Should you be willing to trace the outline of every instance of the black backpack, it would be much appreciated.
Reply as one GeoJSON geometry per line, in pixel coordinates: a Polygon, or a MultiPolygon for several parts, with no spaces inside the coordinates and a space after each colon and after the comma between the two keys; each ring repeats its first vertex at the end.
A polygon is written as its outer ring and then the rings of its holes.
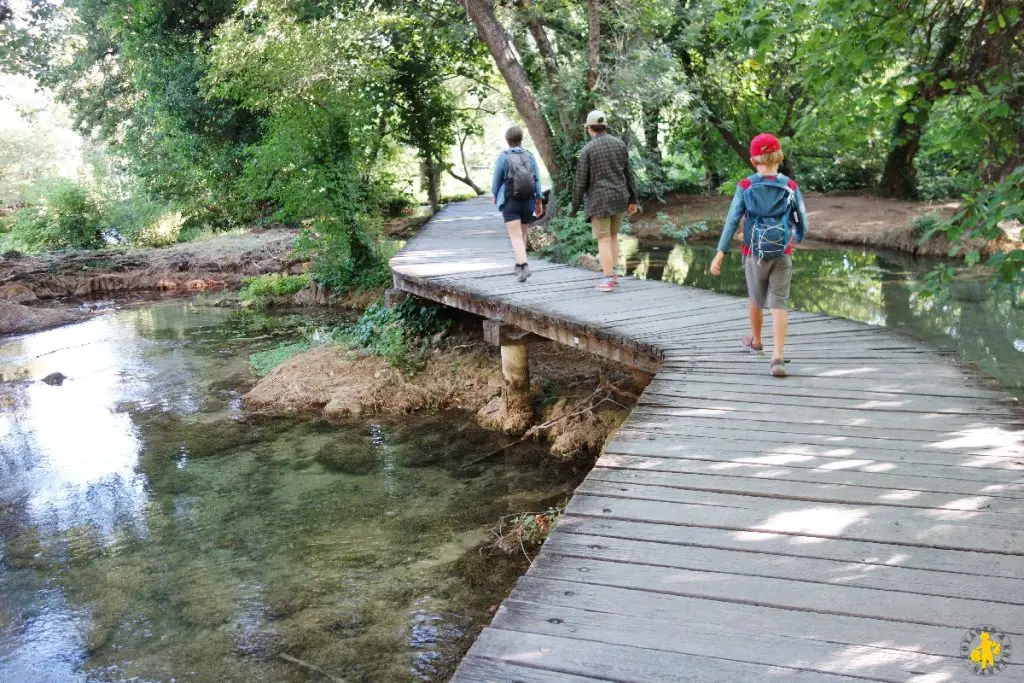
{"type": "Polygon", "coordinates": [[[534,198],[535,184],[532,162],[532,154],[524,149],[522,152],[507,152],[506,192],[507,198],[521,200],[534,198]]]}

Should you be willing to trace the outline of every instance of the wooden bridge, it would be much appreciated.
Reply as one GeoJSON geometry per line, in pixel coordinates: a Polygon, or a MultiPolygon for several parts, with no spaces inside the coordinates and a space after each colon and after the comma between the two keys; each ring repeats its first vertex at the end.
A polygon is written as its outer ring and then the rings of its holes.
{"type": "Polygon", "coordinates": [[[699,681],[703,683],[903,681],[942,683],[975,681],[968,629],[985,624],[1000,630],[1017,649],[991,680],[1024,681],[1024,440],[1018,410],[1008,395],[934,350],[888,330],[817,314],[793,312],[787,349],[790,378],[769,377],[767,357],[750,356],[738,342],[747,325],[746,300],[659,282],[625,280],[616,294],[595,292],[595,272],[536,261],[528,284],[518,284],[512,275],[512,255],[500,216],[487,198],[446,207],[392,262],[397,288],[658,373],[569,505],[538,557],[467,655],[453,680],[465,682],[699,681]]]}

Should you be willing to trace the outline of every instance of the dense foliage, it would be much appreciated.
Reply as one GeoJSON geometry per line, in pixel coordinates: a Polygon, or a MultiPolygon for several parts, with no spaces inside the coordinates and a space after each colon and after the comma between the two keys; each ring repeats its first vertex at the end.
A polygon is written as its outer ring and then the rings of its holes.
{"type": "MultiPolygon", "coordinates": [[[[1019,216],[1024,140],[1024,16],[1015,0],[906,0],[883,6],[864,0],[741,1],[737,0],[425,0],[415,3],[392,0],[201,0],[38,0],[19,17],[5,4],[0,15],[0,53],[14,70],[35,75],[69,105],[79,130],[105,143],[117,165],[122,193],[92,192],[104,209],[104,235],[135,240],[162,240],[160,229],[130,226],[173,223],[178,235],[272,219],[305,226],[304,245],[318,255],[317,279],[337,288],[375,279],[385,255],[379,245],[381,216],[402,206],[408,176],[422,176],[430,204],[438,205],[440,180],[446,174],[479,191],[464,155],[466,141],[483,133],[486,117],[508,112],[524,122],[554,184],[556,206],[562,202],[581,143],[584,112],[597,105],[612,113],[616,132],[629,142],[644,195],[657,196],[671,190],[715,192],[749,172],[745,142],[757,131],[772,130],[783,139],[790,171],[811,191],[859,190],[907,199],[966,199],[956,219],[937,225],[951,236],[993,237],[1019,216]]],[[[1016,252],[992,262],[1012,278],[1022,257],[1016,252]]],[[[982,260],[977,252],[966,251],[969,264],[982,260]]]]}

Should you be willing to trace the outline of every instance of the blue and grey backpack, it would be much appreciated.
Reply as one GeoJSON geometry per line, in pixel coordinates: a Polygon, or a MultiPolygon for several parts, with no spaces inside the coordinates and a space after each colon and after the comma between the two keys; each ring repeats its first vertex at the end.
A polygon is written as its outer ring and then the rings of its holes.
{"type": "Polygon", "coordinates": [[[797,219],[795,191],[787,177],[781,175],[770,178],[754,175],[741,182],[747,222],[750,230],[750,247],[752,255],[760,261],[776,259],[784,255],[790,240],[792,223],[797,219]]]}

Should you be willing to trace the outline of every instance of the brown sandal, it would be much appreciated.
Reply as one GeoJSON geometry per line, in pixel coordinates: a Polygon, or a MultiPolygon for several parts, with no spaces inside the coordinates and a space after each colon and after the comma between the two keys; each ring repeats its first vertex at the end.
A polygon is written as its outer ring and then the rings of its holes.
{"type": "Polygon", "coordinates": [[[752,336],[744,336],[741,341],[744,347],[753,352],[759,352],[763,351],[763,344],[754,345],[752,336]]]}

